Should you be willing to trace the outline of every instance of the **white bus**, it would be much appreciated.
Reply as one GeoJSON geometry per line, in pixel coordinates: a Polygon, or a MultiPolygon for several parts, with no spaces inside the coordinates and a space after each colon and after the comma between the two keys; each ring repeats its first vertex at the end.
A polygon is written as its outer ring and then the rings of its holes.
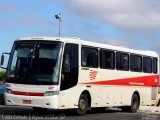
{"type": "MultiPolygon", "coordinates": [[[[34,111],[44,112],[48,109],[76,109],[76,111],[79,115],[83,115],[87,112],[88,108],[94,109],[103,110],[107,107],[118,107],[125,111],[136,112],[140,106],[154,104],[158,98],[159,72],[159,57],[157,52],[136,50],[126,48],[91,42],[73,38],[36,37],[33,37],[31,38],[24,38],[16,40],[11,51],[8,64],[5,85],[6,85],[5,96],[5,101],[6,105],[11,105],[28,106],[33,107],[34,111]]],[[[3,66],[4,56],[7,53],[3,53],[1,59],[1,67],[3,66]]]]}

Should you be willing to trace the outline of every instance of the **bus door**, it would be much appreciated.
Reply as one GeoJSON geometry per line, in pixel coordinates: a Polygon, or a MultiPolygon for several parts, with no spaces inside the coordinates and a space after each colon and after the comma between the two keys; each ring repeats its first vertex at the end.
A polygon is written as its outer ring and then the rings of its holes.
{"type": "Polygon", "coordinates": [[[60,94],[60,108],[67,108],[72,106],[73,104],[72,105],[74,98],[75,91],[74,93],[73,88],[77,85],[78,79],[78,44],[76,44],[66,43],[65,46],[63,57],[62,68],[61,73],[61,77],[60,94]]]}

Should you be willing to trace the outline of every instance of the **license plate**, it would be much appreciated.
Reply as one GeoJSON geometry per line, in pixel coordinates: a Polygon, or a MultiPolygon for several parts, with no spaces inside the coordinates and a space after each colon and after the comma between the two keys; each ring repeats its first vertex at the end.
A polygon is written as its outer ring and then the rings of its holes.
{"type": "Polygon", "coordinates": [[[31,104],[33,102],[30,100],[23,100],[23,104],[31,104]]]}

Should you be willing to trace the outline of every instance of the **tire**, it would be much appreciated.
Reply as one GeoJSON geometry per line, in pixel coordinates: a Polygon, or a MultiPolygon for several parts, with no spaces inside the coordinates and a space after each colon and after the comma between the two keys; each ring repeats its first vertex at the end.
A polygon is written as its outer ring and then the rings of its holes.
{"type": "Polygon", "coordinates": [[[33,107],[34,112],[38,114],[44,114],[46,111],[47,113],[47,110],[49,109],[45,108],[33,107]]]}
{"type": "Polygon", "coordinates": [[[130,112],[134,113],[137,112],[138,108],[139,109],[140,102],[139,98],[137,94],[133,94],[131,101],[131,106],[125,106],[121,107],[121,110],[124,112],[130,112]]]}
{"type": "Polygon", "coordinates": [[[137,111],[139,108],[140,102],[139,98],[137,94],[133,94],[131,102],[131,112],[133,113],[137,112],[137,111]]]}
{"type": "Polygon", "coordinates": [[[88,99],[86,95],[85,94],[81,94],[81,95],[78,102],[78,107],[76,111],[77,115],[81,115],[81,116],[85,114],[87,112],[88,106],[88,99]]]}

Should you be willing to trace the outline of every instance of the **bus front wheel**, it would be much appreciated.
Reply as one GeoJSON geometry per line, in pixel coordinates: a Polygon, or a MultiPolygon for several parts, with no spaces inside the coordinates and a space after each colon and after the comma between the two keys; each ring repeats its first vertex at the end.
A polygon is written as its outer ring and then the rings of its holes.
{"type": "Polygon", "coordinates": [[[80,98],[79,99],[77,111],[77,115],[83,115],[87,112],[88,106],[88,99],[86,95],[85,94],[81,94],[80,98]]]}

